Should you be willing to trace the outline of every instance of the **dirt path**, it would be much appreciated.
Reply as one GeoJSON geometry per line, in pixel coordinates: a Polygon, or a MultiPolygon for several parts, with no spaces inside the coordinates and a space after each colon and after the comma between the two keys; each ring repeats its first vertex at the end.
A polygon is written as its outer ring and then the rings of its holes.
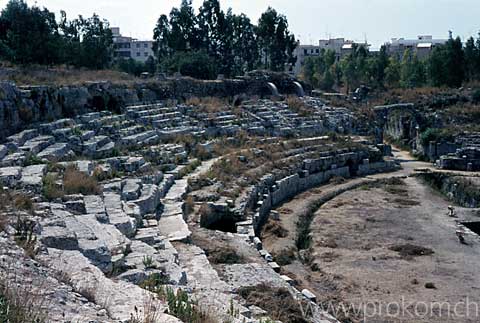
{"type": "MultiPolygon", "coordinates": [[[[480,244],[477,236],[467,236],[468,245],[460,244],[455,234],[457,223],[446,215],[449,202],[413,177],[407,177],[419,169],[432,168],[432,164],[416,161],[405,152],[395,151],[395,158],[401,161],[402,169],[394,173],[373,175],[363,179],[354,179],[344,183],[331,184],[303,193],[277,209],[280,213],[280,225],[289,232],[283,239],[268,233],[262,237],[266,249],[277,253],[283,249],[295,247],[296,224],[299,217],[312,202],[319,199],[331,190],[361,182],[367,184],[375,179],[385,179],[395,177],[406,177],[392,185],[370,187],[366,185],[346,192],[324,204],[316,213],[311,226],[312,246],[308,267],[297,260],[282,269],[289,275],[296,278],[301,288],[305,287],[313,291],[321,302],[331,302],[336,306],[353,304],[352,310],[335,312],[337,318],[343,321],[376,322],[479,322],[475,305],[480,303],[480,276],[477,272],[480,265],[480,244]],[[467,297],[470,302],[477,302],[469,307],[469,317],[465,317],[467,297]],[[383,306],[369,306],[364,309],[361,304],[380,302],[383,306]],[[442,306],[430,302],[440,302],[442,306]]],[[[471,215],[472,210],[456,208],[460,217],[471,215]]]]}

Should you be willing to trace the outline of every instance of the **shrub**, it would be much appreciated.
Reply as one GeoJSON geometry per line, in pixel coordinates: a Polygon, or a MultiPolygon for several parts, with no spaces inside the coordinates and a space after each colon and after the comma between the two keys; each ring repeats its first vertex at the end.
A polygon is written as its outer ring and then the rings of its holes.
{"type": "Polygon", "coordinates": [[[152,257],[147,255],[148,256],[144,256],[142,262],[145,268],[146,269],[150,269],[155,268],[155,265],[152,257]]]}
{"type": "Polygon", "coordinates": [[[34,233],[34,229],[36,224],[35,222],[21,217],[19,216],[14,226],[15,230],[15,240],[17,244],[25,250],[26,255],[32,258],[35,256],[35,247],[37,239],[34,233]]]}
{"type": "Polygon", "coordinates": [[[152,292],[158,292],[162,286],[169,284],[170,281],[168,276],[162,273],[154,273],[151,275],[139,285],[142,288],[152,292]]]}
{"type": "Polygon", "coordinates": [[[472,96],[472,101],[476,104],[480,103],[480,89],[477,89],[473,91],[472,96]]]}
{"type": "Polygon", "coordinates": [[[307,117],[312,115],[314,113],[313,112],[312,108],[307,105],[303,100],[295,96],[289,96],[286,100],[287,105],[290,109],[298,114],[303,117],[307,117]]]}
{"type": "Polygon", "coordinates": [[[247,306],[256,306],[266,310],[273,319],[283,321],[281,322],[300,323],[306,323],[308,322],[304,316],[299,303],[295,300],[287,289],[283,288],[275,288],[265,284],[251,287],[242,287],[238,289],[239,295],[246,300],[247,306]]]}
{"type": "Polygon", "coordinates": [[[429,128],[424,132],[422,133],[420,138],[422,146],[427,147],[428,144],[432,141],[438,142],[441,141],[450,141],[454,140],[454,137],[452,133],[445,129],[433,128],[429,128]]]}
{"type": "Polygon", "coordinates": [[[224,247],[218,247],[208,251],[207,254],[208,258],[212,264],[238,264],[243,262],[243,257],[236,252],[233,248],[226,246],[222,246],[224,247]]]}
{"type": "Polygon", "coordinates": [[[203,51],[193,51],[191,52],[177,52],[170,58],[164,60],[160,63],[168,72],[173,73],[180,71],[183,76],[188,76],[199,79],[215,79],[217,76],[216,63],[203,51]]]}
{"type": "Polygon", "coordinates": [[[64,192],[67,194],[77,194],[92,195],[96,195],[100,193],[100,189],[97,181],[93,176],[89,176],[79,171],[73,167],[67,167],[64,176],[63,185],[64,183],[64,192]]]}
{"type": "Polygon", "coordinates": [[[33,294],[31,288],[24,284],[10,283],[6,281],[0,281],[0,322],[16,323],[33,322],[46,322],[46,313],[41,307],[43,300],[39,299],[35,292],[33,294]]]}
{"type": "Polygon", "coordinates": [[[286,248],[274,254],[273,255],[276,262],[281,266],[285,266],[291,264],[296,258],[295,249],[293,248],[286,248]]]}
{"type": "Polygon", "coordinates": [[[186,215],[190,215],[194,210],[195,202],[192,196],[190,194],[185,200],[184,208],[186,215]]]}
{"type": "Polygon", "coordinates": [[[201,311],[198,306],[194,302],[190,300],[188,294],[184,291],[180,289],[176,292],[171,288],[167,288],[163,294],[163,298],[168,304],[169,309],[169,313],[184,322],[195,323],[205,323],[210,321],[207,314],[201,311]]]}
{"type": "Polygon", "coordinates": [[[53,174],[47,174],[43,179],[43,189],[42,187],[44,197],[49,201],[57,199],[63,197],[64,193],[63,192],[57,184],[57,176],[53,174]]]}
{"type": "Polygon", "coordinates": [[[0,232],[4,231],[6,228],[8,224],[8,219],[5,213],[1,212],[0,215],[0,232]]]}
{"type": "Polygon", "coordinates": [[[30,154],[25,160],[23,164],[24,168],[25,167],[33,165],[40,165],[45,163],[37,156],[33,154],[30,154]]]}
{"type": "Polygon", "coordinates": [[[288,230],[283,227],[279,221],[272,220],[270,219],[265,226],[265,229],[264,229],[266,233],[270,233],[280,238],[284,238],[288,236],[288,230]]]}
{"type": "Polygon", "coordinates": [[[29,212],[33,211],[33,203],[32,199],[28,196],[20,193],[18,193],[14,195],[13,200],[15,208],[19,210],[29,211],[29,212]]]}

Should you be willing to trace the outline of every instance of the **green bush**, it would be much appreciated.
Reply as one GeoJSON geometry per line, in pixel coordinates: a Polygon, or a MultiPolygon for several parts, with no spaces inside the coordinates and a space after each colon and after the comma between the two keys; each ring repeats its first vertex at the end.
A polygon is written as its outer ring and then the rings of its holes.
{"type": "Polygon", "coordinates": [[[480,103],[480,89],[477,89],[473,91],[472,95],[472,99],[473,103],[477,104],[480,103]]]}
{"type": "Polygon", "coordinates": [[[454,136],[451,132],[446,129],[434,128],[429,128],[421,134],[420,138],[422,146],[426,147],[432,141],[436,142],[445,141],[450,141],[454,140],[454,136]]]}
{"type": "Polygon", "coordinates": [[[210,57],[203,51],[195,51],[193,52],[177,52],[170,58],[164,60],[161,64],[164,70],[165,70],[172,74],[179,71],[183,76],[188,76],[199,79],[216,79],[217,73],[216,65],[213,59],[210,57]]]}

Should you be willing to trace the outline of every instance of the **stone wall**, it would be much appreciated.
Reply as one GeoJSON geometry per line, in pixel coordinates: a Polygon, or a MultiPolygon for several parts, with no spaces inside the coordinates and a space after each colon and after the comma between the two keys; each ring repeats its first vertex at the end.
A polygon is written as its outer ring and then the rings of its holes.
{"type": "MultiPolygon", "coordinates": [[[[254,230],[257,230],[264,224],[271,209],[279,205],[288,199],[294,197],[302,192],[326,183],[331,179],[335,177],[339,177],[348,178],[354,176],[364,176],[375,173],[393,171],[399,167],[392,161],[388,161],[378,160],[376,153],[370,152],[373,162],[370,163],[368,152],[360,151],[355,152],[331,153],[329,155],[313,160],[305,160],[301,166],[289,175],[281,178],[277,178],[272,174],[268,174],[262,177],[257,184],[251,187],[242,200],[238,202],[237,207],[231,212],[226,213],[222,211],[228,209],[224,205],[220,205],[213,213],[217,220],[221,217],[228,216],[247,221],[236,224],[239,233],[251,234],[256,232],[248,232],[248,227],[253,226],[254,230]],[[251,210],[255,210],[255,215],[251,215],[251,210]]],[[[215,207],[214,202],[210,206],[215,207]]]]}
{"type": "MultiPolygon", "coordinates": [[[[184,100],[193,97],[204,97],[211,96],[220,97],[251,96],[255,95],[262,96],[272,95],[267,85],[271,78],[267,73],[264,77],[257,76],[246,77],[239,79],[212,81],[197,80],[189,78],[168,79],[164,81],[146,81],[133,84],[113,84],[109,82],[97,82],[71,86],[26,86],[18,87],[8,82],[0,82],[0,141],[11,135],[37,123],[48,122],[63,118],[71,118],[87,112],[107,110],[118,113],[124,112],[126,105],[142,102],[150,102],[168,99],[184,100]]],[[[282,94],[294,94],[296,89],[292,86],[288,86],[295,80],[285,77],[282,82],[275,76],[282,94]]]]}
{"type": "Polygon", "coordinates": [[[432,173],[422,173],[417,175],[435,189],[439,191],[450,200],[464,207],[477,208],[480,206],[480,190],[479,192],[480,182],[479,178],[473,177],[456,176],[448,173],[430,172],[432,173]]]}
{"type": "Polygon", "coordinates": [[[417,134],[416,128],[419,124],[418,119],[419,118],[413,104],[395,104],[393,105],[381,106],[375,107],[374,111],[375,111],[377,125],[380,129],[380,134],[396,141],[409,145],[416,138],[417,134]]]}

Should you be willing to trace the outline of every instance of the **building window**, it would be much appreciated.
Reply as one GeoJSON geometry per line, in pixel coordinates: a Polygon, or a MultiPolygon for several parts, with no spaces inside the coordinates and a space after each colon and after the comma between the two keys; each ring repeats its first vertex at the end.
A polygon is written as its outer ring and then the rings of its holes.
{"type": "Polygon", "coordinates": [[[148,43],[144,43],[144,48],[148,48],[148,43]]]}
{"type": "Polygon", "coordinates": [[[137,57],[140,57],[142,55],[140,54],[142,53],[138,52],[136,53],[137,57]]]}
{"type": "Polygon", "coordinates": [[[304,49],[304,54],[307,55],[308,55],[308,50],[306,49],[304,49]]]}
{"type": "Polygon", "coordinates": [[[148,57],[148,52],[144,52],[144,56],[147,57],[148,57]]]}
{"type": "Polygon", "coordinates": [[[137,48],[140,48],[140,44],[138,42],[136,45],[137,48]]]}
{"type": "Polygon", "coordinates": [[[316,53],[319,54],[319,49],[316,49],[316,53]]]}

